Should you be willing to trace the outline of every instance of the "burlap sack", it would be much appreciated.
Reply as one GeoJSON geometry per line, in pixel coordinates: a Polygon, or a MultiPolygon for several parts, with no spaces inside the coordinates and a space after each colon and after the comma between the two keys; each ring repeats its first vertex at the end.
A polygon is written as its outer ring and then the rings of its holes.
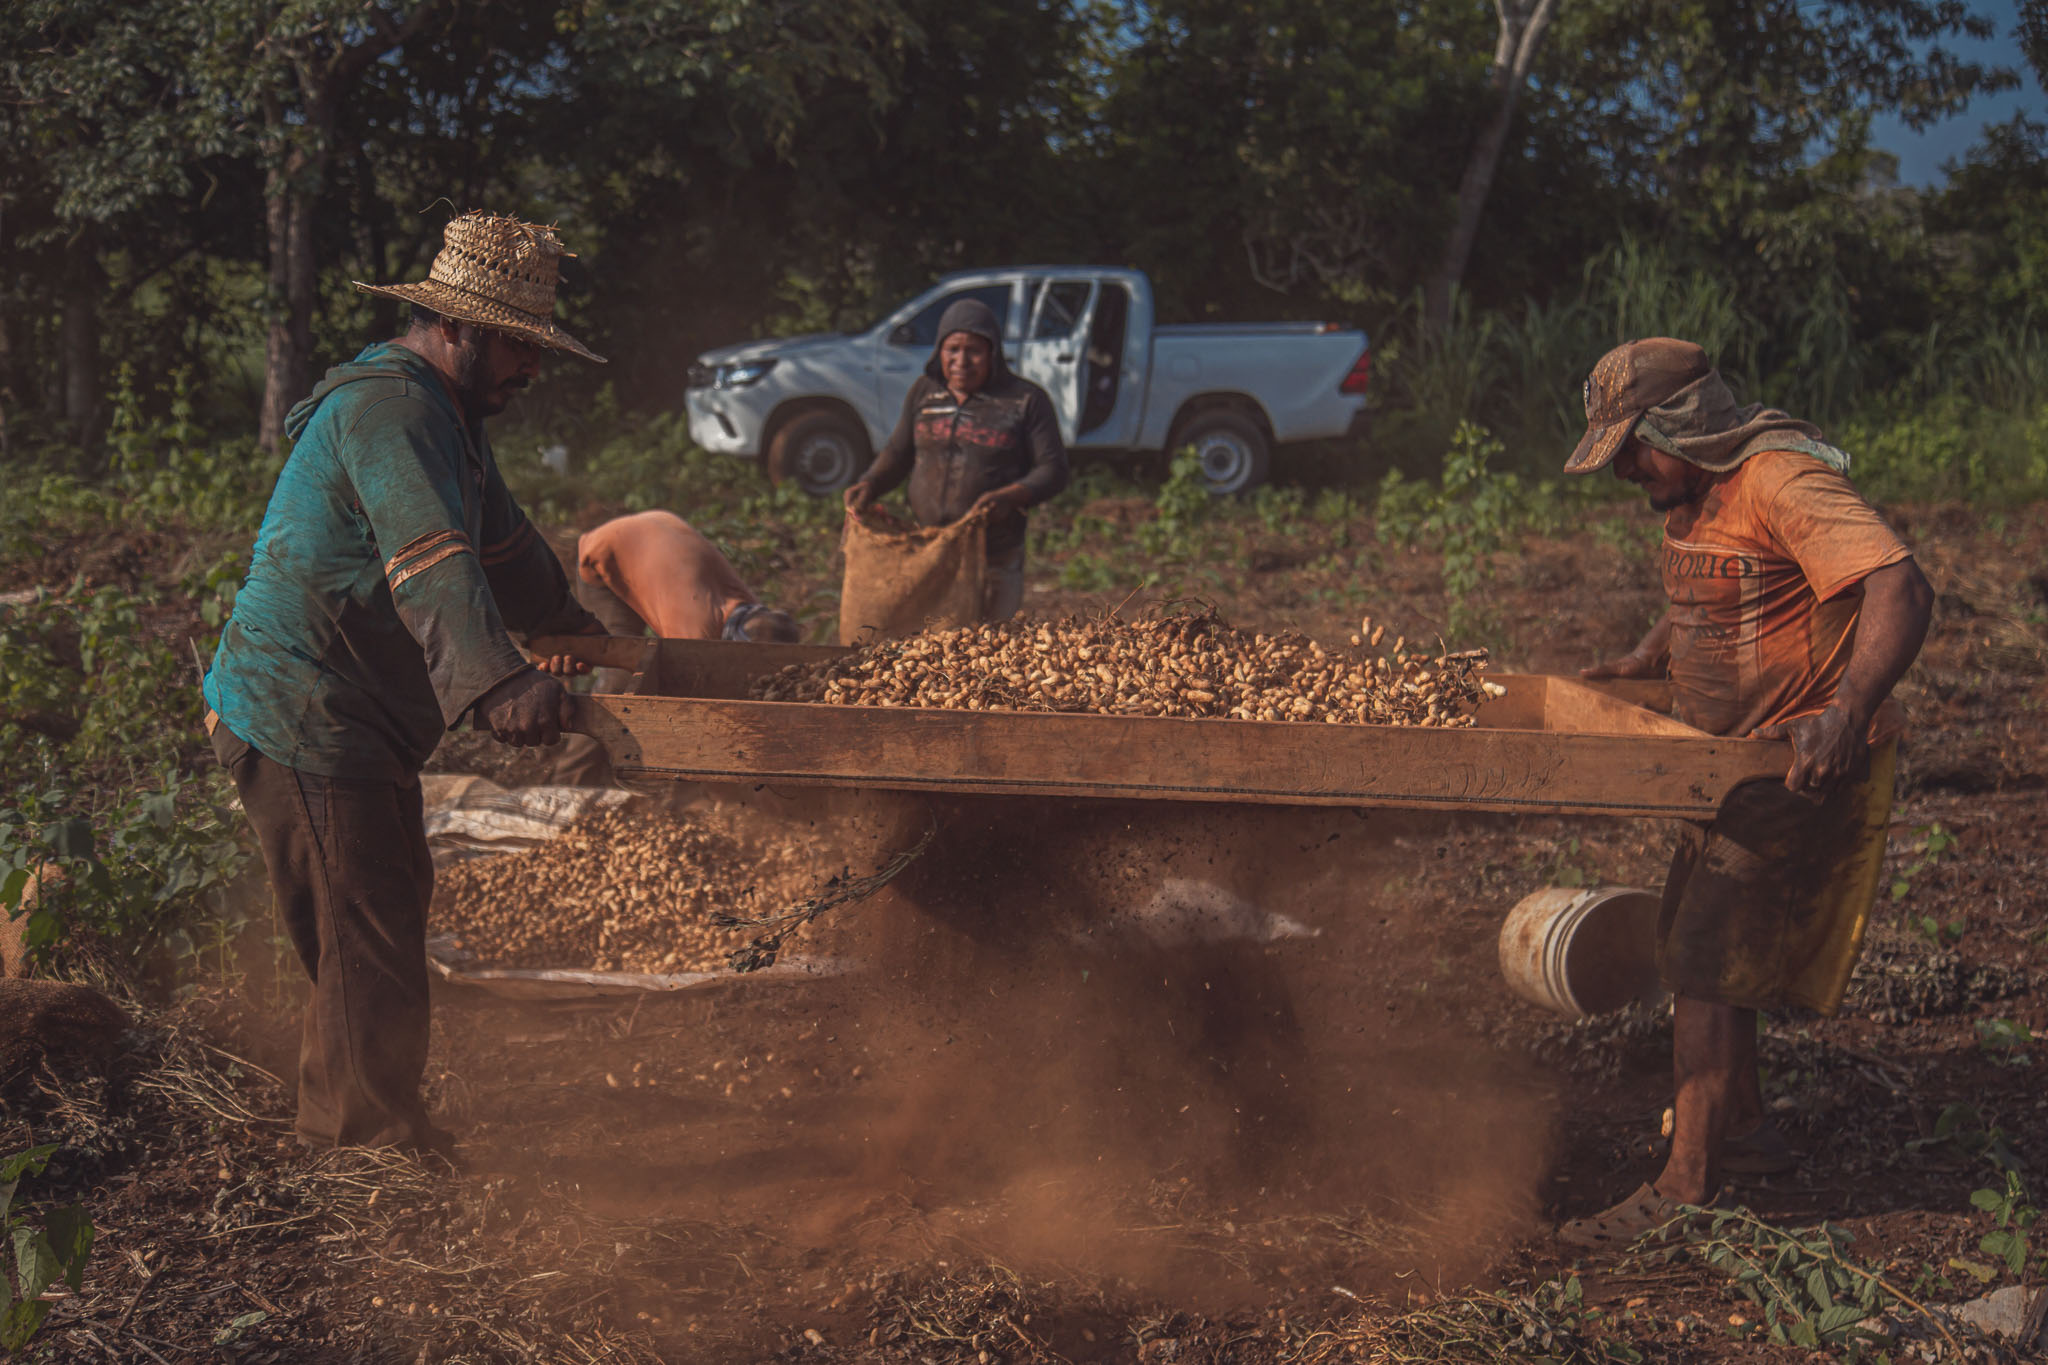
{"type": "Polygon", "coordinates": [[[973,515],[941,528],[907,528],[872,508],[864,519],[847,514],[842,539],[845,564],[839,630],[840,644],[853,645],[913,634],[929,626],[952,627],[977,623],[982,618],[987,564],[985,518],[973,515]]]}

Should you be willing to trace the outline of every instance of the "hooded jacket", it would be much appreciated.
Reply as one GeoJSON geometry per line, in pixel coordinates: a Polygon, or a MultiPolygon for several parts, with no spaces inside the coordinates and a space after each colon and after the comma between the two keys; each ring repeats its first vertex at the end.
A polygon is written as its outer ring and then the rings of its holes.
{"type": "MultiPolygon", "coordinates": [[[[1001,327],[992,309],[977,299],[956,301],[942,315],[932,355],[907,395],[896,429],[863,477],[878,498],[908,479],[910,510],[922,526],[946,525],[958,520],[985,493],[1016,483],[1029,490],[1031,506],[1058,494],[1069,480],[1068,462],[1052,401],[1041,387],[1009,371],[1003,351],[1001,327]],[[963,402],[955,400],[945,383],[939,354],[947,337],[963,331],[986,339],[992,354],[989,380],[963,402]]],[[[1015,551],[1024,543],[1025,519],[1021,512],[1006,512],[989,519],[986,543],[991,560],[1015,551]]]]}
{"type": "Polygon", "coordinates": [[[506,489],[480,423],[468,424],[437,371],[423,358],[397,343],[378,343],[330,372],[288,416],[285,429],[295,442],[268,504],[247,573],[203,686],[211,717],[275,762],[325,776],[410,783],[447,731],[495,684],[530,666],[507,632],[570,633],[596,624],[575,600],[559,562],[506,489]]]}

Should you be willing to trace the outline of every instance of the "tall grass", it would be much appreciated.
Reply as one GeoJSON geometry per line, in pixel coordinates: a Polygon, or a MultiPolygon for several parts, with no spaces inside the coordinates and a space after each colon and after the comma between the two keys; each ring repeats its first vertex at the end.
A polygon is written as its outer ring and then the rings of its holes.
{"type": "Polygon", "coordinates": [[[1431,469],[1462,420],[1486,425],[1505,445],[1501,467],[1535,475],[1555,472],[1583,429],[1582,384],[1595,359],[1615,345],[1644,336],[1676,336],[1701,343],[1742,401],[1764,402],[1814,422],[1858,459],[1854,475],[1882,497],[2028,498],[2048,493],[2048,331],[2032,318],[1988,320],[1973,328],[1933,325],[1920,335],[1865,337],[1858,332],[1854,298],[1838,272],[1823,272],[1772,321],[1743,310],[1733,290],[1705,269],[1680,264],[1653,246],[1625,238],[1585,265],[1577,292],[1548,303],[1528,302],[1515,314],[1479,313],[1460,299],[1448,328],[1434,337],[1423,332],[1419,296],[1383,329],[1377,371],[1389,397],[1377,434],[1390,464],[1413,473],[1431,469]]]}

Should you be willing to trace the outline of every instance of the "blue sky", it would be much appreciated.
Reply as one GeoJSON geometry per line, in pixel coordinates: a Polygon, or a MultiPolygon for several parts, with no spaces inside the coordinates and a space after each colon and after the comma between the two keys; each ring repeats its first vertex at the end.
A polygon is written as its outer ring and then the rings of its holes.
{"type": "Polygon", "coordinates": [[[1875,144],[1900,156],[1900,179],[1903,184],[1922,186],[1940,183],[1944,163],[1961,157],[1976,140],[1984,125],[2004,121],[2021,111],[2037,118],[2048,118],[2048,99],[2010,37],[2016,19],[2014,0],[1975,0],[1972,10],[1993,20],[1998,30],[1990,42],[1952,41],[1946,44],[1961,54],[1992,65],[2005,65],[2017,69],[2023,81],[2016,90],[1976,98],[1963,113],[1914,134],[1894,118],[1880,118],[1874,129],[1875,144]]]}

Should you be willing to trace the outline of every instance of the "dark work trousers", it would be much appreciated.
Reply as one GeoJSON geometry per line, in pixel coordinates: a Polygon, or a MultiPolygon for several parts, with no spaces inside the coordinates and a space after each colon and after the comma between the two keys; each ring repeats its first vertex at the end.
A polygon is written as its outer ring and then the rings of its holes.
{"type": "MultiPolygon", "coordinates": [[[[562,736],[551,772],[551,780],[559,785],[589,787],[609,787],[617,784],[607,753],[601,744],[587,736],[572,733],[562,736]]],[[[610,635],[636,638],[646,635],[646,622],[608,587],[577,574],[575,589],[578,602],[598,618],[610,635]]],[[[594,691],[614,694],[625,689],[633,674],[624,669],[598,668],[592,673],[594,691]]]]}
{"type": "Polygon", "coordinates": [[[214,751],[232,776],[260,845],[281,920],[313,985],[302,1022],[296,1128],[301,1140],[315,1147],[408,1145],[430,1136],[420,1092],[427,1053],[430,1013],[424,926],[434,884],[418,785],[324,777],[277,764],[221,726],[213,730],[214,751]]]}

